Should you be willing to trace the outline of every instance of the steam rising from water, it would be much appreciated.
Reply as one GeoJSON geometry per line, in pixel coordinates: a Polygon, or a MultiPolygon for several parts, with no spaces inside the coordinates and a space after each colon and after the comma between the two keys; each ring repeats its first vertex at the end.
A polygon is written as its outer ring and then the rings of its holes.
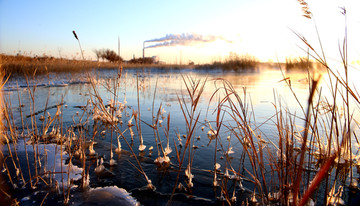
{"type": "Polygon", "coordinates": [[[184,45],[187,46],[196,44],[201,43],[208,43],[213,42],[217,40],[221,40],[225,41],[229,43],[232,43],[232,41],[228,40],[221,36],[209,35],[203,35],[192,33],[185,33],[181,34],[168,34],[164,37],[158,38],[153,39],[144,41],[144,45],[147,42],[159,42],[156,44],[150,45],[143,48],[152,48],[170,46],[184,45]]]}

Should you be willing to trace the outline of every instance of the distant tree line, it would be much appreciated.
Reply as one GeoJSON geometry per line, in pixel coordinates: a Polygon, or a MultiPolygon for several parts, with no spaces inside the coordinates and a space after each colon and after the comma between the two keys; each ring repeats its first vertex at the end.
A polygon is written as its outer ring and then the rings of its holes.
{"type": "Polygon", "coordinates": [[[259,64],[259,60],[255,57],[249,54],[240,55],[236,54],[238,53],[230,52],[229,56],[222,62],[212,62],[214,63],[210,66],[213,67],[220,67],[224,69],[228,69],[236,71],[247,69],[253,69],[259,64]]]}
{"type": "Polygon", "coordinates": [[[313,62],[311,61],[306,57],[301,57],[293,58],[288,57],[286,60],[285,66],[286,70],[290,70],[299,69],[306,70],[310,68],[311,70],[313,67],[313,62]]]}
{"type": "Polygon", "coordinates": [[[122,57],[119,56],[115,51],[108,49],[101,49],[99,50],[95,49],[93,50],[97,57],[97,61],[99,61],[100,57],[104,62],[104,60],[108,60],[110,62],[121,62],[123,61],[122,57]]]}
{"type": "Polygon", "coordinates": [[[154,59],[150,57],[145,57],[143,58],[134,58],[128,61],[128,63],[133,64],[152,64],[154,63],[154,59]]]}

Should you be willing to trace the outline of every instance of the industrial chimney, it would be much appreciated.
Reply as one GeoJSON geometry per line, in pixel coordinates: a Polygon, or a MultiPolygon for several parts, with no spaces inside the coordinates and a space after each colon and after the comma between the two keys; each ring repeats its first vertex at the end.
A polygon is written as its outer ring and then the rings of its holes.
{"type": "Polygon", "coordinates": [[[143,43],[143,60],[145,57],[145,40],[143,43]]]}

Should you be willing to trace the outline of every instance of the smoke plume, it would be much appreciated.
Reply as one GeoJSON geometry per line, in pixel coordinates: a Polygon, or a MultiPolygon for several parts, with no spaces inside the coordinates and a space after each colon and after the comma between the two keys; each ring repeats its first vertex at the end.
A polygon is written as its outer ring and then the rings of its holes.
{"type": "Polygon", "coordinates": [[[181,34],[169,34],[164,37],[158,38],[153,39],[144,41],[144,45],[146,43],[153,42],[157,42],[156,44],[150,45],[143,48],[152,48],[170,46],[175,46],[180,45],[187,46],[202,43],[208,43],[213,42],[217,40],[221,40],[225,41],[229,43],[232,43],[232,41],[228,40],[221,36],[209,35],[203,35],[192,33],[185,33],[181,34]]]}

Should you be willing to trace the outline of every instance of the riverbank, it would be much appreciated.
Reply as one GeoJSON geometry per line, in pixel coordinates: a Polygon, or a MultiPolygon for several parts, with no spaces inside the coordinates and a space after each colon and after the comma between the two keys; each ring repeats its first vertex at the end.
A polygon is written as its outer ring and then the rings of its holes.
{"type": "Polygon", "coordinates": [[[96,61],[84,60],[77,60],[63,59],[51,57],[39,57],[19,56],[15,56],[0,54],[0,61],[1,67],[6,74],[23,73],[27,73],[31,74],[35,72],[38,74],[49,72],[80,72],[88,69],[99,68],[116,68],[120,67],[125,68],[151,67],[160,68],[194,68],[194,65],[187,65],[165,64],[132,64],[124,62],[120,64],[121,63],[115,62],[96,61]]]}
{"type": "MultiPolygon", "coordinates": [[[[153,68],[176,69],[181,69],[185,68],[189,69],[205,69],[209,70],[218,69],[239,71],[242,70],[252,70],[256,71],[262,65],[266,65],[267,67],[287,69],[287,63],[281,63],[257,62],[255,63],[242,65],[234,64],[229,65],[227,62],[223,63],[216,62],[212,64],[193,65],[195,64],[188,65],[182,64],[133,64],[126,62],[119,63],[117,62],[113,62],[82,60],[75,60],[59,58],[49,57],[46,56],[42,57],[15,56],[0,54],[0,64],[2,69],[6,75],[13,74],[21,74],[25,73],[30,74],[43,74],[49,72],[83,72],[84,70],[100,68],[119,68],[121,67],[125,69],[130,68],[153,68]]],[[[312,68],[319,69],[319,65],[312,63],[312,68]]],[[[298,68],[294,69],[304,69],[304,67],[298,68]]]]}

